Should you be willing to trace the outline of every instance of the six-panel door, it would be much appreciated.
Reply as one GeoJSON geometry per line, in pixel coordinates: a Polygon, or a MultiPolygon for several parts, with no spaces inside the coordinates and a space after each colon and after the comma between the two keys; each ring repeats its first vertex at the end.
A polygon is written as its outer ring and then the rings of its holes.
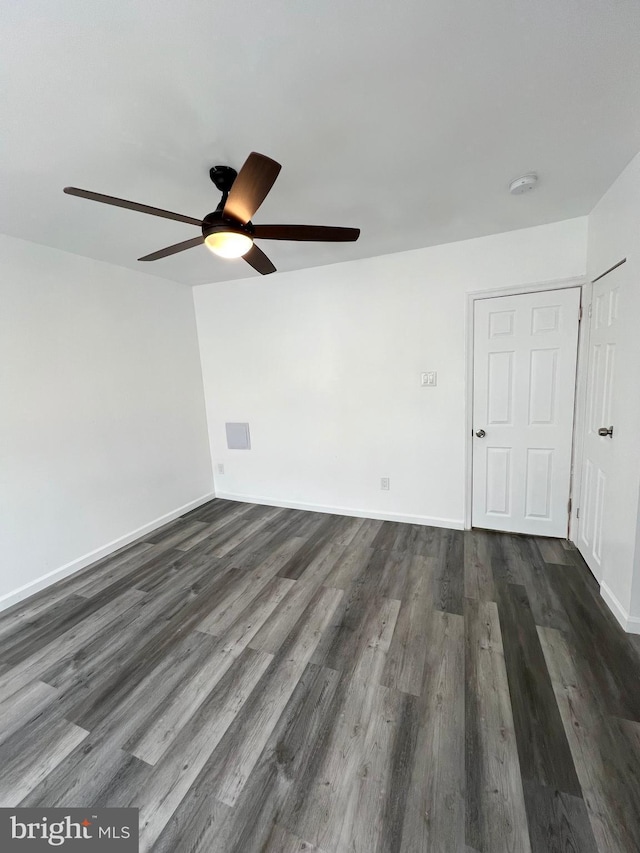
{"type": "Polygon", "coordinates": [[[472,524],[476,527],[546,536],[563,537],[567,535],[580,296],[580,287],[476,300],[474,306],[473,496],[472,524]]]}
{"type": "Polygon", "coordinates": [[[610,525],[606,525],[607,485],[613,462],[613,435],[599,436],[599,429],[613,427],[614,421],[612,406],[614,385],[619,293],[623,270],[615,270],[593,285],[589,347],[586,425],[584,438],[582,474],[581,502],[577,546],[596,578],[602,580],[604,564],[603,543],[607,532],[611,535],[610,525]]]}

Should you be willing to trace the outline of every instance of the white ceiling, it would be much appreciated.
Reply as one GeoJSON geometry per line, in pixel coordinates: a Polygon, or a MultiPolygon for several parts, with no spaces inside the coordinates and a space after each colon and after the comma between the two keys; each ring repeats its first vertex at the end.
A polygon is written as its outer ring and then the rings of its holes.
{"type": "Polygon", "coordinates": [[[62,195],[64,185],[74,185],[199,217],[215,208],[220,196],[208,177],[209,166],[220,163],[239,167],[252,149],[282,162],[282,173],[254,221],[360,226],[363,234],[357,244],[260,243],[281,271],[432,245],[586,214],[640,147],[640,3],[636,0],[260,0],[111,0],[103,3],[84,0],[3,0],[0,30],[1,179],[0,232],[190,284],[237,278],[255,274],[243,261],[222,261],[202,247],[150,264],[137,263],[138,256],[198,234],[196,228],[62,195]],[[507,193],[508,181],[531,169],[540,173],[539,189],[516,198],[507,193]]]}

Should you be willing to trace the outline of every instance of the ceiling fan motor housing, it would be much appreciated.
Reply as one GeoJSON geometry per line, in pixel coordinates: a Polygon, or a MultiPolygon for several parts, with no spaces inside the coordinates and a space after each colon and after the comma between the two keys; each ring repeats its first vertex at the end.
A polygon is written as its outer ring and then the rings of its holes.
{"type": "Polygon", "coordinates": [[[245,234],[253,238],[253,226],[251,222],[244,224],[238,221],[223,216],[221,207],[216,210],[206,215],[202,221],[202,233],[205,238],[211,234],[219,232],[233,232],[245,234]]]}

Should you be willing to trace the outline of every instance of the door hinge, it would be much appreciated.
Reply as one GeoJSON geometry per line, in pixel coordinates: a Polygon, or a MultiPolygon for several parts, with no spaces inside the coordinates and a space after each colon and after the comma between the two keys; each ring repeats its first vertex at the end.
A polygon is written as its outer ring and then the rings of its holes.
{"type": "Polygon", "coordinates": [[[588,309],[588,318],[591,318],[592,316],[592,304],[589,304],[588,309]]]}
{"type": "Polygon", "coordinates": [[[567,508],[569,517],[570,515],[571,517],[572,502],[572,498],[569,498],[567,508]]]}
{"type": "Polygon", "coordinates": [[[582,303],[579,307],[579,322],[582,320],[583,316],[583,308],[582,303]]]}
{"type": "Polygon", "coordinates": [[[576,518],[579,519],[580,515],[580,508],[577,508],[576,513],[576,518]]]}

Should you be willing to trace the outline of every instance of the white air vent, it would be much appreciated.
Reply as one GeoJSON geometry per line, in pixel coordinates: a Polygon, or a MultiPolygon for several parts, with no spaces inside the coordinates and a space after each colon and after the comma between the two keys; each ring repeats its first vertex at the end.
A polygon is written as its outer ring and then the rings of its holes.
{"type": "Polygon", "coordinates": [[[228,449],[248,450],[251,447],[250,442],[249,423],[234,423],[225,423],[227,443],[228,449]]]}

